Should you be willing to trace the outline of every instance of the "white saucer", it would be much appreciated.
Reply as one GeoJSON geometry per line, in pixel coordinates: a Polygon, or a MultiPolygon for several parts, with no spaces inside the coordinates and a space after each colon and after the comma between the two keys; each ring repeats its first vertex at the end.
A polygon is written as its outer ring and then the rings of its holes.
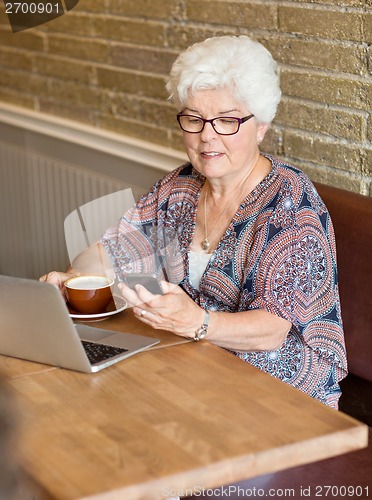
{"type": "Polygon", "coordinates": [[[119,313],[126,309],[127,303],[125,299],[119,296],[114,295],[113,299],[108,305],[105,311],[101,313],[95,314],[84,314],[74,310],[68,302],[67,305],[69,311],[69,315],[71,318],[83,320],[87,321],[92,320],[100,320],[105,319],[108,317],[119,313]]]}

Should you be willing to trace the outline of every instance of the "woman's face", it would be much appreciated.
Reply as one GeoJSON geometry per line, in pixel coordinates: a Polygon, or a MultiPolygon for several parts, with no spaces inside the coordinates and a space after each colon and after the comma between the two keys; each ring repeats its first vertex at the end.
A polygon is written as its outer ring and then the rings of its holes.
{"type": "MultiPolygon", "coordinates": [[[[241,125],[239,130],[235,135],[225,136],[217,134],[210,123],[206,123],[202,132],[196,134],[183,132],[183,136],[186,152],[194,168],[211,181],[219,179],[224,182],[245,177],[257,160],[259,156],[258,144],[263,138],[267,128],[267,124],[257,124],[256,119],[252,118],[241,125]]],[[[216,89],[214,90],[201,90],[188,97],[182,110],[183,114],[192,114],[208,120],[216,117],[231,116],[242,118],[252,113],[241,102],[237,101],[230,89],[216,89]]]]}

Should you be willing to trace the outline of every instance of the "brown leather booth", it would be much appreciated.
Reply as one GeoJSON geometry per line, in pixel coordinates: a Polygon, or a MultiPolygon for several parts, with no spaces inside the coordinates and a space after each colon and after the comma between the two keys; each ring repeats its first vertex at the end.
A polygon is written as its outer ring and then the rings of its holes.
{"type": "Polygon", "coordinates": [[[335,231],[338,263],[340,296],[348,360],[349,374],[341,383],[342,394],[339,409],[372,426],[372,198],[321,184],[317,184],[318,191],[324,200],[331,215],[335,231]]]}
{"type": "Polygon", "coordinates": [[[251,497],[259,493],[276,498],[283,497],[286,489],[291,498],[327,496],[334,498],[369,498],[372,494],[372,250],[372,198],[353,193],[345,190],[320,184],[315,184],[329,211],[334,225],[337,251],[340,296],[349,368],[349,374],[341,385],[343,394],[340,400],[340,410],[370,425],[368,448],[333,458],[244,481],[216,490],[214,494],[210,491],[203,497],[211,499],[223,498],[224,493],[231,500],[251,497]],[[270,494],[277,491],[278,497],[270,494]],[[354,486],[354,495],[350,495],[354,486]]]}
{"type": "Polygon", "coordinates": [[[317,184],[317,188],[330,213],[335,230],[339,278],[339,285],[341,305],[348,359],[349,371],[352,374],[372,382],[372,198],[353,193],[333,187],[317,184]]]}

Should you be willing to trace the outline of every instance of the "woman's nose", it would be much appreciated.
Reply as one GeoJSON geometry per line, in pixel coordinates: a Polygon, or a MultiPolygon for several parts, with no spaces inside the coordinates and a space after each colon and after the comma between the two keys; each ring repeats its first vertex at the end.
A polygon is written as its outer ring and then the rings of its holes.
{"type": "Polygon", "coordinates": [[[204,124],[204,128],[203,129],[200,133],[200,139],[204,142],[209,142],[209,141],[219,135],[217,133],[214,129],[212,125],[212,123],[208,122],[204,124]]]}

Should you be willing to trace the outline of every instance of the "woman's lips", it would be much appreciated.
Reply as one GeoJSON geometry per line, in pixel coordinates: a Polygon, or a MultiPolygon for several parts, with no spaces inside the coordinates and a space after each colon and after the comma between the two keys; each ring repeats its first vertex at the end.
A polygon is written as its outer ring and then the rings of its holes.
{"type": "Polygon", "coordinates": [[[217,158],[223,156],[223,153],[211,151],[212,152],[208,152],[204,151],[205,152],[201,152],[201,156],[205,159],[212,159],[217,158]]]}

